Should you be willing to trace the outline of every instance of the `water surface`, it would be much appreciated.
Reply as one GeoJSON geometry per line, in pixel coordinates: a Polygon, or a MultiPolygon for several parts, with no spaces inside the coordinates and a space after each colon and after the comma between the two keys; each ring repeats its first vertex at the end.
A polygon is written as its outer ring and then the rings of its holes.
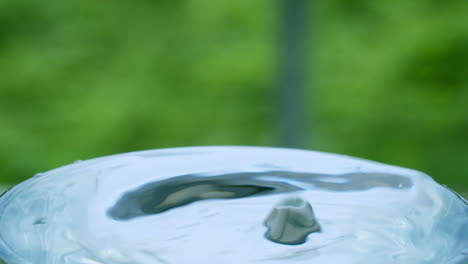
{"type": "Polygon", "coordinates": [[[468,259],[468,206],[466,200],[432,180],[429,176],[416,171],[345,156],[301,150],[249,147],[193,147],[128,153],[79,162],[41,174],[15,187],[0,198],[0,256],[8,264],[91,264],[216,263],[398,263],[465,263],[468,259]],[[286,234],[300,233],[299,238],[290,243],[269,235],[278,231],[286,234]]]}

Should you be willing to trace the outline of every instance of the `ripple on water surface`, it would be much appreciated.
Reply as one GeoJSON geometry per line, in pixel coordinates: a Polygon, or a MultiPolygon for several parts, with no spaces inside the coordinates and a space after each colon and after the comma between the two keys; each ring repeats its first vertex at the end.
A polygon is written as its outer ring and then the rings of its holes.
{"type": "Polygon", "coordinates": [[[0,198],[0,263],[17,264],[74,264],[91,263],[95,264],[214,263],[432,263],[468,263],[468,206],[466,201],[455,193],[433,181],[429,176],[416,171],[345,156],[301,150],[249,147],[193,147],[135,152],[82,161],[41,174],[15,187],[0,198]]]}

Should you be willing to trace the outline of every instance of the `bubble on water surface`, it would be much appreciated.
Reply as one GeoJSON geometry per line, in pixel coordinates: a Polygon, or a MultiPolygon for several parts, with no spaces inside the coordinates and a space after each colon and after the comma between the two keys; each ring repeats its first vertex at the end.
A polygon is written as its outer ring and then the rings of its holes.
{"type": "Polygon", "coordinates": [[[92,264],[219,263],[422,263],[466,263],[468,259],[468,206],[466,201],[455,193],[433,181],[429,176],[416,171],[345,156],[300,150],[250,147],[193,147],[135,152],[82,161],[41,174],[13,188],[0,198],[0,263],[17,264],[92,264]]]}

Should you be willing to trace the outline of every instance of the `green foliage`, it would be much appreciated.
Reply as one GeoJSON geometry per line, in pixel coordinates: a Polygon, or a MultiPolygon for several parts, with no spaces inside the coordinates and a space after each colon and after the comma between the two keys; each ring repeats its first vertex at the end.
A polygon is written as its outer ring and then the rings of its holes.
{"type": "MultiPolygon", "coordinates": [[[[0,138],[0,182],[14,183],[25,179],[37,172],[47,170],[81,159],[134,150],[193,145],[276,145],[274,100],[276,81],[279,12],[271,1],[191,1],[185,0],[167,1],[58,1],[8,0],[0,2],[0,138]]],[[[454,189],[468,189],[468,108],[464,106],[468,99],[468,36],[465,19],[468,9],[464,1],[414,1],[328,0],[310,6],[313,19],[309,28],[313,35],[309,44],[310,78],[307,85],[310,132],[307,148],[353,155],[423,170],[454,189]]]]}
{"type": "Polygon", "coordinates": [[[440,182],[456,189],[468,189],[468,109],[465,104],[468,100],[468,33],[465,29],[463,18],[468,11],[468,7],[461,1],[438,2],[434,1],[397,1],[389,2],[360,0],[350,1],[323,1],[318,15],[319,27],[315,68],[317,72],[317,90],[314,95],[317,126],[321,134],[319,144],[321,149],[349,154],[421,170],[430,174],[440,182]]]}

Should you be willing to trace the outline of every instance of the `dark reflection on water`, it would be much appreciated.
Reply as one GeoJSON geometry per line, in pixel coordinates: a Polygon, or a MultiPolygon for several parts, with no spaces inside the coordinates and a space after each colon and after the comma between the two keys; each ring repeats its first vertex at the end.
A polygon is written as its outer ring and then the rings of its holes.
{"type": "Polygon", "coordinates": [[[148,183],[123,195],[112,208],[108,209],[108,215],[116,220],[128,220],[138,217],[151,215],[160,213],[198,201],[210,199],[236,199],[240,198],[291,192],[309,189],[317,189],[333,191],[360,191],[380,187],[396,189],[406,189],[411,188],[412,184],[411,180],[405,176],[376,173],[359,173],[336,175],[319,174],[285,171],[270,171],[264,172],[231,173],[218,175],[211,175],[191,174],[178,176],[159,181],[148,183]]]}
{"type": "MultiPolygon", "coordinates": [[[[443,187],[454,194],[459,199],[465,204],[468,205],[468,200],[465,198],[468,198],[468,197],[465,197],[459,193],[451,189],[444,185],[440,185],[443,187]]],[[[468,262],[466,263],[468,264],[468,262]]]]}
{"type": "MultiPolygon", "coordinates": [[[[14,187],[11,187],[7,189],[2,192],[0,192],[0,198],[5,195],[8,191],[12,189],[14,187]]],[[[1,264],[1,261],[0,263],[1,264]]]]}

